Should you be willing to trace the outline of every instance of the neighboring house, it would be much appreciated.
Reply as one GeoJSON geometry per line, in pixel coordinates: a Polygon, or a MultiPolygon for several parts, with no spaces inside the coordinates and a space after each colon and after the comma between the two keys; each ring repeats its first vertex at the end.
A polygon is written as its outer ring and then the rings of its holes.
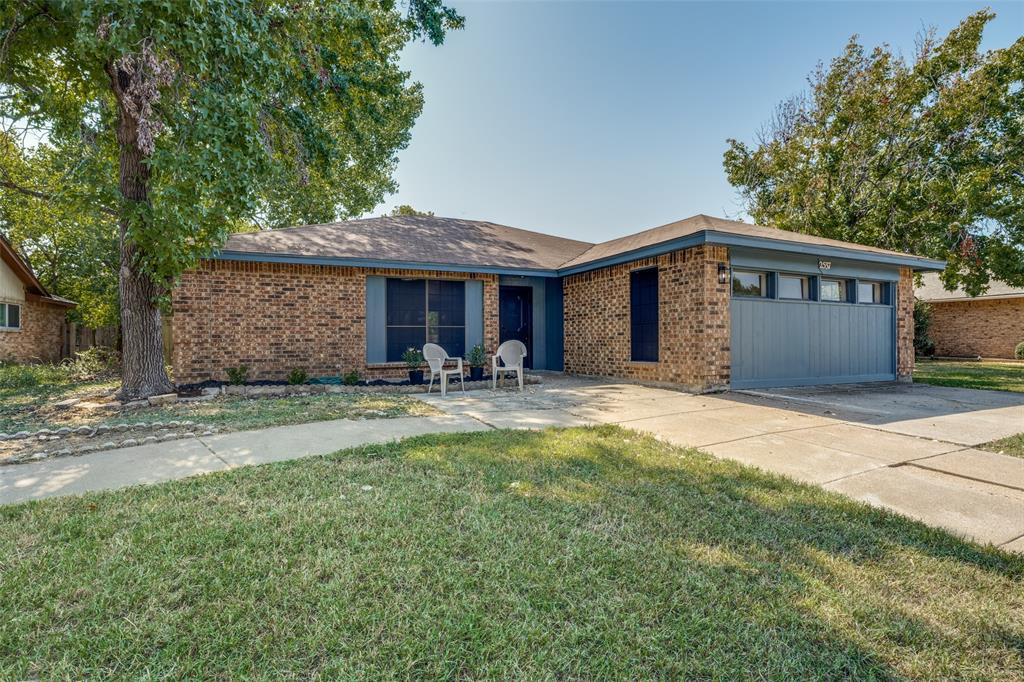
{"type": "Polygon", "coordinates": [[[909,379],[913,365],[913,270],[940,270],[945,263],[905,254],[700,215],[604,243],[592,244],[484,222],[436,217],[385,217],[233,235],[218,254],[184,275],[172,295],[174,376],[181,384],[224,378],[224,368],[245,363],[255,378],[282,379],[295,367],[317,376],[357,370],[365,377],[402,376],[401,352],[429,340],[439,342],[454,357],[480,342],[489,353],[507,338],[521,339],[529,349],[528,363],[534,368],[673,384],[699,390],[882,380],[909,379]]]}
{"type": "Polygon", "coordinates": [[[62,330],[67,309],[76,306],[74,302],[50,294],[38,280],[27,263],[0,234],[0,361],[12,360],[20,362],[47,361],[54,362],[60,359],[63,341],[62,330]]]}
{"type": "Polygon", "coordinates": [[[923,275],[922,285],[916,289],[916,297],[929,303],[932,309],[930,336],[934,343],[936,355],[974,357],[1013,358],[1016,345],[1024,341],[1024,288],[1015,288],[993,279],[987,293],[974,297],[969,296],[961,289],[950,291],[945,289],[936,272],[923,275]]]}

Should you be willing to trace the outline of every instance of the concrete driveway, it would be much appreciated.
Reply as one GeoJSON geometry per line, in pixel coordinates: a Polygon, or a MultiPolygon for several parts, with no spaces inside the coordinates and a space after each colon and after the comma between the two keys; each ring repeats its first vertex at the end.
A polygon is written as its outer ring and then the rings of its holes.
{"type": "Polygon", "coordinates": [[[646,432],[674,444],[698,447],[714,454],[817,485],[1005,549],[1024,553],[1024,459],[978,450],[975,446],[1024,431],[1024,394],[891,383],[742,392],[713,395],[692,395],[672,390],[549,374],[541,386],[528,387],[524,393],[509,390],[450,393],[445,401],[435,394],[421,398],[448,413],[471,417],[497,428],[534,428],[611,423],[646,432]]]}

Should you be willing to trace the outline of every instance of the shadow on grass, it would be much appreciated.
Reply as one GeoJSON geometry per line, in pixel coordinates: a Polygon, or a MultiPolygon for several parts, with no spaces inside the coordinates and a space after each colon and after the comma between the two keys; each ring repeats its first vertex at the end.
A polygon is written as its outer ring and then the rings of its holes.
{"type": "Polygon", "coordinates": [[[1024,559],[977,546],[912,521],[822,491],[612,427],[533,432],[494,432],[426,437],[144,488],[0,508],[0,585],[0,658],[15,675],[46,669],[67,677],[86,671],[209,676],[555,678],[1015,678],[1024,672],[1021,653],[1024,559]]]}

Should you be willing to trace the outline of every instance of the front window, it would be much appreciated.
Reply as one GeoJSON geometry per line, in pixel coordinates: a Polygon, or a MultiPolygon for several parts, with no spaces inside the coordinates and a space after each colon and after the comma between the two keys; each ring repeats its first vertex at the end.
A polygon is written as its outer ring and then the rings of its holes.
{"type": "Polygon", "coordinates": [[[846,284],[845,280],[827,279],[822,279],[820,287],[820,300],[831,302],[843,302],[847,301],[846,284]]]}
{"type": "Polygon", "coordinates": [[[857,283],[858,303],[875,304],[879,304],[883,303],[883,284],[879,282],[872,282],[860,281],[857,283]]]}
{"type": "Polygon", "coordinates": [[[762,272],[740,271],[734,270],[732,274],[732,294],[739,296],[767,297],[768,293],[767,284],[767,272],[762,272]]]}
{"type": "Polygon", "coordinates": [[[5,329],[21,329],[20,318],[21,307],[19,304],[7,303],[0,303],[0,328],[5,329]]]}
{"type": "Polygon", "coordinates": [[[443,347],[450,356],[459,357],[465,354],[465,285],[464,281],[409,279],[388,279],[386,293],[386,334],[387,362],[401,361],[402,354],[409,348],[421,349],[426,342],[435,343],[443,347]]]}
{"type": "Polygon", "coordinates": [[[809,278],[806,276],[780,274],[778,280],[778,296],[780,299],[809,300],[809,278]]]}
{"type": "Polygon", "coordinates": [[[659,331],[658,271],[656,267],[630,272],[630,286],[631,360],[653,362],[658,361],[659,331]]]}

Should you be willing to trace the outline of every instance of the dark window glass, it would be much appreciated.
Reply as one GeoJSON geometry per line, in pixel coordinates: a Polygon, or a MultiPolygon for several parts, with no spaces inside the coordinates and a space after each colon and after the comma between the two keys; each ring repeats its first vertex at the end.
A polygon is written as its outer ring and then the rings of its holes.
{"type": "Polygon", "coordinates": [[[758,272],[733,271],[732,278],[732,291],[734,295],[744,296],[767,297],[767,278],[766,273],[758,272]]]}
{"type": "Polygon", "coordinates": [[[387,279],[387,326],[409,326],[413,325],[424,326],[426,319],[425,280],[413,280],[387,279]]]}
{"type": "Polygon", "coordinates": [[[820,301],[843,302],[848,301],[847,297],[846,282],[843,280],[827,279],[822,279],[820,287],[820,301]]]}
{"type": "Polygon", "coordinates": [[[436,327],[429,330],[428,337],[428,342],[435,343],[441,346],[452,357],[461,357],[465,355],[465,327],[436,327]]]}
{"type": "Polygon", "coordinates": [[[20,305],[10,304],[7,307],[7,326],[14,328],[20,328],[20,305]]]}
{"type": "Polygon", "coordinates": [[[657,268],[651,268],[631,272],[631,360],[636,361],[658,361],[658,272],[657,268]]]}
{"type": "Polygon", "coordinates": [[[386,301],[386,358],[388,362],[401,361],[402,354],[411,347],[419,350],[428,342],[440,344],[453,358],[465,354],[465,286],[463,281],[437,280],[412,280],[388,279],[386,301]]]}
{"type": "MultiPolygon", "coordinates": [[[[465,326],[465,289],[464,282],[445,280],[430,280],[429,285],[429,311],[431,315],[430,323],[442,326],[465,326]]],[[[455,355],[449,351],[449,355],[455,355]]]]}
{"type": "Polygon", "coordinates": [[[781,299],[790,299],[805,300],[809,298],[808,276],[801,276],[780,274],[778,280],[778,297],[781,299]]]}
{"type": "Polygon", "coordinates": [[[387,362],[397,362],[402,360],[402,355],[409,347],[420,351],[426,341],[425,334],[425,327],[387,327],[387,362]]]}
{"type": "Polygon", "coordinates": [[[0,328],[7,328],[7,304],[0,303],[0,328]]]}
{"type": "Polygon", "coordinates": [[[858,302],[870,304],[880,304],[883,302],[882,291],[883,283],[875,282],[868,282],[860,281],[857,286],[858,292],[858,302]]]}

